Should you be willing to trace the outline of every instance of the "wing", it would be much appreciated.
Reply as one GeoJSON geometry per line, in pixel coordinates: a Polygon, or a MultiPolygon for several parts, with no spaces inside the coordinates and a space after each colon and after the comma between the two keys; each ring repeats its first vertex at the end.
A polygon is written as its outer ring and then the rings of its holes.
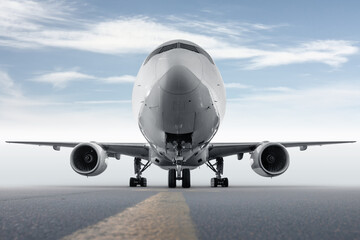
{"type": "MultiPolygon", "coordinates": [[[[238,158],[242,159],[241,158],[243,153],[253,152],[257,147],[264,142],[250,142],[248,143],[214,143],[209,145],[209,160],[214,159],[218,157],[224,157],[238,154],[238,158]]],[[[316,142],[278,142],[285,147],[300,147],[301,152],[302,151],[306,150],[308,146],[318,146],[334,144],[355,143],[355,141],[320,141],[316,142]]]]}
{"type": "MultiPolygon", "coordinates": [[[[149,159],[149,145],[142,143],[96,143],[99,145],[106,151],[109,157],[119,158],[119,154],[126,155],[143,159],[149,159]]],[[[232,155],[238,155],[239,158],[243,156],[240,154],[251,152],[253,151],[264,142],[248,142],[246,143],[214,143],[209,145],[209,160],[214,159],[218,157],[224,157],[232,155]]],[[[300,147],[300,150],[306,150],[308,146],[336,144],[350,143],[354,143],[356,141],[326,141],[322,142],[278,142],[285,147],[300,147]]],[[[20,141],[7,141],[7,143],[26,144],[44,146],[52,146],[54,150],[60,150],[61,147],[68,147],[73,148],[81,142],[42,142],[20,141]]]]}
{"type": "MultiPolygon", "coordinates": [[[[109,157],[114,157],[119,159],[120,155],[126,155],[143,159],[149,159],[149,146],[144,143],[104,143],[94,142],[103,148],[107,153],[109,157]]],[[[54,150],[59,151],[61,147],[68,147],[73,148],[81,142],[44,142],[22,141],[5,141],[8,143],[25,144],[43,146],[52,146],[54,150]]]]}

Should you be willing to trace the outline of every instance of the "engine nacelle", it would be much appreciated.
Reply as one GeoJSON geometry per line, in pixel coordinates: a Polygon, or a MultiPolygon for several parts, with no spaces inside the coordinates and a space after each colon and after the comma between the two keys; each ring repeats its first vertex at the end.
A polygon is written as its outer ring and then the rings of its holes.
{"type": "Polygon", "coordinates": [[[251,168],[258,174],[265,177],[272,177],[280,175],[284,173],[287,169],[289,165],[290,161],[288,152],[284,146],[278,143],[265,142],[258,146],[255,150],[251,155],[252,163],[251,168]]]}
{"type": "Polygon", "coordinates": [[[100,174],[106,170],[107,166],[107,156],[106,151],[104,151],[102,147],[95,143],[79,143],[73,150],[70,157],[70,164],[74,171],[81,175],[90,176],[95,176],[100,174]]]}

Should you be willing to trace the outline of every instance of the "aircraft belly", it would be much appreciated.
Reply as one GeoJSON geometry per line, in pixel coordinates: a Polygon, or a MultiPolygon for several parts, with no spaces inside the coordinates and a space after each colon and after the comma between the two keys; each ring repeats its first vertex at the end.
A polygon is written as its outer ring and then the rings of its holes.
{"type": "MultiPolygon", "coordinates": [[[[208,157],[208,151],[207,147],[203,148],[195,148],[197,149],[192,150],[191,154],[184,162],[183,160],[182,167],[185,168],[194,169],[205,163],[208,157]]],[[[150,152],[150,158],[151,162],[160,167],[164,169],[169,169],[176,168],[176,164],[171,158],[171,154],[169,154],[161,155],[158,151],[158,149],[152,149],[150,152]]]]}

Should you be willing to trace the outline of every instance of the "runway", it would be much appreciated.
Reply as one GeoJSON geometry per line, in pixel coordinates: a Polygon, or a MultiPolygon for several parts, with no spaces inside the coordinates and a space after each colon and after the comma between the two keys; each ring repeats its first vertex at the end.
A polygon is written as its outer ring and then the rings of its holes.
{"type": "Polygon", "coordinates": [[[158,187],[139,188],[101,186],[99,187],[49,187],[5,188],[0,189],[0,239],[360,239],[360,188],[272,186],[243,186],[224,188],[194,187],[189,189],[158,187]]]}

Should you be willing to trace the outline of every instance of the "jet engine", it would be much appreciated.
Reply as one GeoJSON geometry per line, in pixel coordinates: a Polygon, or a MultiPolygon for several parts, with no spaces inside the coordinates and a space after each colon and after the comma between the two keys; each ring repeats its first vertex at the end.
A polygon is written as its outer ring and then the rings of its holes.
{"type": "Polygon", "coordinates": [[[104,151],[102,147],[95,143],[79,143],[73,150],[70,157],[70,164],[74,171],[81,175],[90,176],[95,176],[100,174],[106,170],[107,166],[107,156],[106,151],[104,151]]]}
{"type": "Polygon", "coordinates": [[[252,152],[251,157],[252,163],[251,168],[258,174],[265,177],[272,177],[280,175],[284,173],[287,169],[290,161],[288,152],[284,146],[278,143],[265,142],[260,145],[252,152]]]}

